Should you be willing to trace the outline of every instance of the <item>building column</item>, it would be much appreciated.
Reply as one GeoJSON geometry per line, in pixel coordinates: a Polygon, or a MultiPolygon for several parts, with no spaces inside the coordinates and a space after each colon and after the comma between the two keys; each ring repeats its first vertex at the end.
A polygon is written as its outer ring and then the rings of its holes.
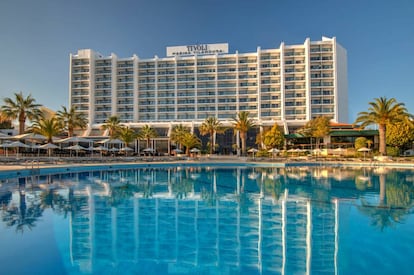
{"type": "Polygon", "coordinates": [[[118,99],[117,90],[117,57],[116,55],[112,53],[111,56],[111,116],[116,116],[118,112],[117,111],[117,97],[118,99]]]}
{"type": "Polygon", "coordinates": [[[257,110],[257,120],[260,121],[261,119],[261,64],[260,60],[261,56],[261,48],[259,47],[257,47],[257,73],[256,77],[257,85],[256,95],[257,99],[257,104],[256,106],[257,110]]]}
{"type": "Polygon", "coordinates": [[[306,83],[305,81],[306,89],[306,95],[305,93],[306,101],[306,119],[307,121],[311,119],[312,118],[311,101],[311,87],[310,66],[310,40],[308,37],[305,41],[304,45],[305,53],[305,73],[306,83]]]}
{"type": "Polygon", "coordinates": [[[237,130],[236,137],[237,152],[237,156],[240,156],[241,155],[240,140],[240,132],[238,131],[237,130]]]}
{"type": "Polygon", "coordinates": [[[134,55],[133,56],[133,122],[137,123],[139,120],[139,73],[138,75],[139,67],[139,60],[138,56],[134,55]]]}

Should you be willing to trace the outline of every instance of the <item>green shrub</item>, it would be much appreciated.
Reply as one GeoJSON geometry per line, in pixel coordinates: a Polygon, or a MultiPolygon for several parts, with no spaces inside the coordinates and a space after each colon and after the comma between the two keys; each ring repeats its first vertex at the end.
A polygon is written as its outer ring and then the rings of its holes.
{"type": "Polygon", "coordinates": [[[390,156],[395,157],[399,156],[399,149],[400,148],[396,147],[387,146],[386,151],[387,151],[387,155],[390,156]]]}

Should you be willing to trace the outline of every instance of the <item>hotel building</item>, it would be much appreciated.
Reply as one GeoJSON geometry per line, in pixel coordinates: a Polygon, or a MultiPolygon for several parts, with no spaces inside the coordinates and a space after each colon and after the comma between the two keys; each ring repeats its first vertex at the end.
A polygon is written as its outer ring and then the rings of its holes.
{"type": "Polygon", "coordinates": [[[302,126],[311,119],[318,116],[329,116],[333,122],[348,122],[347,91],[347,51],[333,38],[322,37],[321,41],[311,41],[308,37],[303,44],[293,45],[280,44],[279,48],[265,49],[258,47],[256,52],[242,53],[229,53],[228,44],[213,44],[167,47],[167,56],[142,59],[135,55],[125,58],[120,58],[116,55],[104,56],[90,49],[84,49],[70,55],[70,70],[69,95],[70,105],[87,116],[89,123],[89,128],[85,135],[93,135],[93,129],[97,129],[111,116],[117,115],[123,123],[135,128],[148,124],[155,128],[163,128],[167,130],[178,124],[188,125],[194,129],[211,116],[218,118],[223,125],[229,126],[239,111],[250,111],[250,116],[259,126],[271,126],[276,122],[288,133],[302,126]]]}

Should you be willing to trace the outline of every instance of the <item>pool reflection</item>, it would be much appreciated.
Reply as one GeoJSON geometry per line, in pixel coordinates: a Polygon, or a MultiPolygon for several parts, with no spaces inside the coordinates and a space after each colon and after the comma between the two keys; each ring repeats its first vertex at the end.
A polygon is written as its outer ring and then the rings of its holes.
{"type": "Polygon", "coordinates": [[[243,272],[262,273],[339,273],[339,228],[341,219],[346,219],[348,204],[355,205],[361,214],[369,217],[374,227],[381,230],[402,222],[412,210],[414,197],[413,174],[395,170],[373,169],[354,170],[350,169],[294,167],[284,168],[185,168],[177,167],[169,169],[148,169],[75,173],[15,179],[1,185],[0,200],[2,223],[21,233],[39,223],[44,209],[52,209],[55,214],[69,217],[70,237],[70,264],[82,272],[104,273],[121,268],[131,271],[155,271],[163,273],[239,273],[243,272]]]}

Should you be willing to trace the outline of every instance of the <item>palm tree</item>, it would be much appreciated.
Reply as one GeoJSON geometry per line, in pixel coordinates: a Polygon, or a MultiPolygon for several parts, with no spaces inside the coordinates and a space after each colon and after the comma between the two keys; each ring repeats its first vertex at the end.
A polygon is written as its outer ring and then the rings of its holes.
{"type": "Polygon", "coordinates": [[[243,111],[238,113],[237,118],[233,118],[234,122],[233,123],[233,127],[235,131],[235,134],[240,133],[240,137],[242,144],[242,155],[246,155],[246,145],[247,133],[249,129],[255,126],[254,122],[249,117],[249,112],[245,111],[243,111]]]}
{"type": "Polygon", "coordinates": [[[41,117],[41,111],[38,109],[43,105],[35,103],[35,99],[29,95],[25,99],[21,91],[20,93],[14,93],[15,99],[9,98],[5,98],[4,101],[5,105],[2,106],[1,109],[2,114],[7,118],[12,119],[10,120],[18,119],[19,125],[19,134],[23,134],[25,130],[25,126],[26,118],[33,121],[41,117]]]}
{"type": "Polygon", "coordinates": [[[208,134],[210,138],[210,154],[213,154],[213,149],[215,148],[214,139],[214,134],[217,133],[224,133],[225,129],[226,128],[223,128],[220,122],[214,117],[208,117],[202,124],[199,128],[200,132],[200,134],[204,136],[208,134]]]}
{"type": "Polygon", "coordinates": [[[199,147],[201,144],[201,142],[199,138],[195,135],[193,133],[187,132],[184,136],[182,142],[182,143],[186,148],[186,154],[189,155],[190,153],[190,149],[192,148],[199,147]]]}
{"type": "Polygon", "coordinates": [[[171,133],[170,132],[170,137],[171,141],[176,143],[179,145],[179,149],[181,149],[182,142],[184,137],[186,133],[189,133],[189,129],[181,124],[180,124],[173,127],[171,133]]]}
{"type": "Polygon", "coordinates": [[[57,111],[57,117],[58,121],[62,123],[63,127],[68,131],[68,137],[72,137],[74,132],[75,127],[76,128],[85,129],[88,123],[87,119],[84,114],[76,111],[76,107],[72,106],[69,110],[64,106],[62,106],[62,110],[57,111]]]}
{"type": "Polygon", "coordinates": [[[121,123],[118,117],[119,116],[112,116],[107,119],[107,120],[101,127],[101,129],[105,131],[108,130],[110,138],[113,139],[117,137],[118,132],[122,126],[121,127],[121,123]]]}
{"type": "Polygon", "coordinates": [[[156,133],[155,129],[148,125],[146,125],[142,128],[141,128],[138,134],[138,136],[141,140],[142,139],[146,140],[147,144],[147,148],[150,148],[150,143],[152,138],[154,138],[158,136],[157,131],[156,133]]]}
{"type": "Polygon", "coordinates": [[[61,125],[55,117],[53,117],[49,119],[44,119],[36,120],[30,128],[34,133],[42,135],[46,137],[48,143],[52,143],[52,137],[58,135],[61,131],[61,125]]]}
{"type": "Polygon", "coordinates": [[[124,142],[124,146],[127,147],[129,143],[133,142],[137,137],[138,136],[136,132],[132,129],[128,127],[121,127],[121,128],[118,135],[119,139],[123,141],[124,142]]]}
{"type": "Polygon", "coordinates": [[[385,97],[378,98],[374,98],[375,102],[369,102],[370,107],[368,108],[368,112],[359,112],[355,123],[361,123],[361,127],[365,127],[372,124],[378,125],[379,133],[379,151],[381,155],[386,155],[386,125],[391,124],[402,121],[413,116],[408,113],[406,108],[404,107],[404,103],[398,103],[394,98],[388,99],[385,97]]]}

